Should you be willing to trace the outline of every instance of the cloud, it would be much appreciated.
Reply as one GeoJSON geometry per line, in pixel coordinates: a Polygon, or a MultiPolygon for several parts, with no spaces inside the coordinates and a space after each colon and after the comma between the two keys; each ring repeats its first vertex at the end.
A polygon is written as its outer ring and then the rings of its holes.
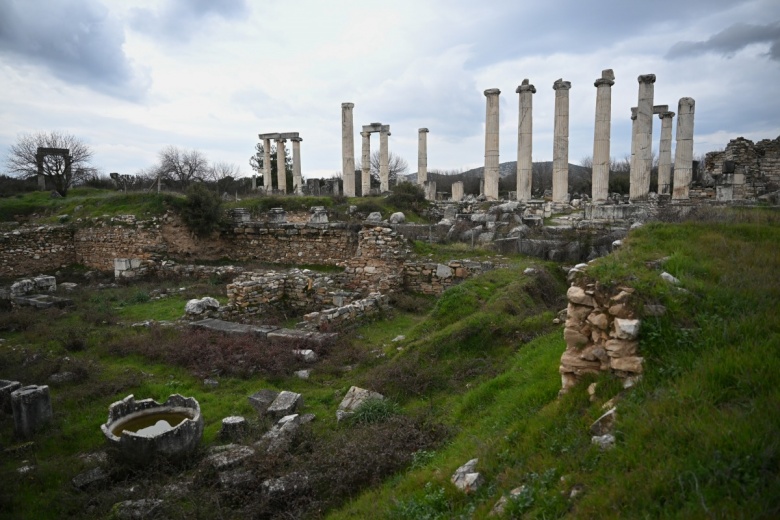
{"type": "Polygon", "coordinates": [[[735,53],[751,44],[760,43],[770,43],[769,59],[780,62],[780,20],[766,25],[759,25],[743,23],[736,23],[704,41],[680,41],[673,45],[666,54],[667,58],[674,59],[682,57],[698,55],[706,53],[717,53],[729,58],[733,57],[735,53]]]}
{"type": "Polygon", "coordinates": [[[239,20],[246,18],[249,12],[249,8],[246,0],[169,0],[163,7],[157,10],[138,8],[132,10],[130,20],[131,26],[136,30],[150,35],[157,38],[187,42],[202,31],[203,24],[206,19],[239,20]]]}
{"type": "Polygon", "coordinates": [[[148,77],[136,71],[123,50],[124,32],[118,21],[109,15],[105,7],[93,0],[67,0],[51,3],[42,9],[37,3],[24,0],[8,0],[0,3],[0,55],[5,55],[20,62],[44,67],[56,77],[69,83],[80,84],[112,96],[130,100],[137,100],[143,97],[150,84],[148,77]]]}

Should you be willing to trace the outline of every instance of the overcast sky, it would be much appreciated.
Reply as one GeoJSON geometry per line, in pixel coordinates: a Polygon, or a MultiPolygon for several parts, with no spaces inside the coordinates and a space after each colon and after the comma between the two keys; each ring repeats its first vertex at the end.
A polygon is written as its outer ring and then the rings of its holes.
{"type": "MultiPolygon", "coordinates": [[[[655,73],[655,104],[667,104],[675,113],[680,97],[696,99],[694,148],[697,155],[723,147],[738,135],[755,140],[780,136],[780,3],[776,0],[604,0],[486,1],[458,0],[297,0],[293,2],[245,0],[0,0],[0,157],[20,133],[60,130],[79,136],[95,150],[94,164],[104,172],[134,173],[155,163],[158,152],[168,145],[201,150],[210,160],[236,163],[246,175],[258,132],[301,132],[303,177],[331,176],[341,170],[340,103],[354,102],[356,159],[360,158],[360,125],[378,122],[391,125],[390,149],[417,170],[417,128],[428,127],[428,169],[466,169],[484,164],[485,88],[500,88],[500,162],[516,160],[518,109],[517,87],[525,77],[538,89],[533,100],[533,160],[552,160],[554,80],[570,80],[570,162],[592,155],[596,90],[592,84],[605,68],[613,69],[617,80],[612,90],[612,155],[622,159],[630,150],[630,107],[637,105],[637,75],[655,73]]],[[[653,127],[657,151],[660,122],[656,117],[653,127]]],[[[378,149],[378,136],[373,136],[372,150],[378,149]]]]}

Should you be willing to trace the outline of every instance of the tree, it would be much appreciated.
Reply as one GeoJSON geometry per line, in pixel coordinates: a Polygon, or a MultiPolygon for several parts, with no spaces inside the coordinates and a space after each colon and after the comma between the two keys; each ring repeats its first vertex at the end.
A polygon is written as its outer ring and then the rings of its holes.
{"type": "MultiPolygon", "coordinates": [[[[393,185],[397,184],[398,175],[404,175],[408,170],[408,164],[406,160],[389,151],[388,156],[389,184],[393,185]]],[[[374,184],[378,186],[380,185],[380,176],[379,172],[380,168],[380,160],[381,158],[380,151],[375,151],[371,153],[370,160],[370,175],[374,184]]],[[[361,171],[361,165],[358,164],[356,169],[361,171]]]]}
{"type": "MultiPolygon", "coordinates": [[[[263,179],[263,185],[267,187],[269,184],[272,188],[277,189],[277,173],[278,169],[277,164],[277,159],[276,146],[272,145],[270,149],[271,180],[264,178],[264,145],[261,141],[255,144],[255,154],[249,158],[250,167],[263,179]]],[[[288,191],[290,191],[294,188],[293,183],[293,175],[292,160],[289,147],[285,147],[285,174],[288,191]]]]}
{"type": "Polygon", "coordinates": [[[228,190],[228,189],[236,178],[240,176],[240,171],[238,166],[234,164],[225,162],[216,162],[208,169],[207,178],[215,183],[215,190],[217,194],[221,193],[221,190],[228,190]]]}
{"type": "Polygon", "coordinates": [[[209,166],[208,161],[203,153],[197,150],[182,150],[175,146],[168,146],[159,152],[159,164],[156,168],[156,173],[159,178],[166,179],[170,181],[180,189],[186,189],[193,180],[203,180],[207,178],[209,171],[209,166]]]}
{"type": "Polygon", "coordinates": [[[180,213],[182,218],[188,227],[196,234],[200,236],[205,236],[218,229],[219,227],[222,215],[221,199],[217,194],[213,193],[201,182],[194,182],[187,190],[186,197],[181,206],[180,213]]]}
{"type": "Polygon", "coordinates": [[[64,157],[57,155],[48,155],[43,160],[43,175],[46,180],[60,195],[65,196],[75,182],[93,175],[96,169],[90,165],[93,153],[90,147],[76,136],[58,131],[19,134],[16,143],[11,145],[6,161],[7,172],[13,176],[28,179],[34,179],[38,176],[37,157],[38,148],[61,148],[68,149],[72,159],[70,169],[66,169],[64,157]]]}

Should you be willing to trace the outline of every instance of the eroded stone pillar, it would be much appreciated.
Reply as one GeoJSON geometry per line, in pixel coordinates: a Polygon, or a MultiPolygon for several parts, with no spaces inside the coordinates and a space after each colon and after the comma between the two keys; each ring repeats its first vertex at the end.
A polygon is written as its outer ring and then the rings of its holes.
{"type": "Polygon", "coordinates": [[[635,201],[647,200],[650,187],[650,177],[652,166],[652,128],[654,85],[656,78],[655,74],[638,75],[639,87],[636,126],[637,124],[636,137],[635,156],[630,181],[630,200],[635,201]]]}
{"type": "Polygon", "coordinates": [[[384,193],[389,191],[389,159],[388,138],[391,134],[389,125],[382,125],[380,132],[380,166],[379,170],[380,180],[380,192],[384,193]]]}
{"type": "Polygon", "coordinates": [[[487,200],[498,200],[499,160],[499,100],[500,90],[496,88],[484,90],[486,98],[486,122],[485,145],[484,182],[484,194],[487,200]]]}
{"type": "Polygon", "coordinates": [[[554,138],[553,159],[553,202],[560,203],[568,203],[568,148],[569,126],[569,91],[572,84],[568,81],[559,79],[554,82],[555,98],[554,138]]]}
{"type": "Polygon", "coordinates": [[[611,69],[602,70],[602,76],[595,81],[594,85],[597,89],[594,135],[594,146],[592,166],[592,201],[597,202],[603,202],[608,198],[611,130],[611,88],[614,84],[615,75],[611,69]]]}
{"type": "Polygon", "coordinates": [[[515,92],[519,94],[518,148],[517,151],[517,179],[516,184],[517,196],[517,200],[522,201],[529,201],[532,197],[532,105],[533,95],[536,91],[534,85],[529,84],[529,80],[525,78],[515,92]]]}
{"type": "Polygon", "coordinates": [[[418,184],[423,185],[426,180],[427,182],[427,133],[429,132],[428,128],[420,128],[418,131],[418,176],[417,178],[418,184]]]}
{"type": "Polygon", "coordinates": [[[277,153],[277,189],[283,194],[287,194],[286,168],[285,139],[276,139],[277,153]]]}
{"type": "Polygon", "coordinates": [[[303,195],[302,183],[301,162],[300,144],[303,138],[297,137],[291,138],[293,153],[293,185],[294,193],[298,195],[303,195]]]}
{"type": "Polygon", "coordinates": [[[427,200],[436,201],[436,181],[425,181],[424,186],[425,196],[427,200]]]}
{"type": "Polygon", "coordinates": [[[355,171],[354,148],[353,111],[354,103],[347,102],[341,104],[342,110],[342,168],[343,190],[346,196],[351,197],[355,197],[355,171]]]}
{"type": "Polygon", "coordinates": [[[458,202],[462,200],[464,195],[464,187],[462,181],[458,181],[453,183],[451,187],[452,191],[452,201],[458,202]]]}
{"type": "Polygon", "coordinates": [[[661,129],[659,150],[658,171],[658,195],[671,195],[671,152],[672,130],[672,121],[675,115],[674,112],[667,111],[659,114],[661,121],[661,129]]]}
{"type": "Polygon", "coordinates": [[[694,98],[684,97],[679,100],[678,107],[676,141],[672,200],[685,200],[689,198],[689,190],[692,179],[693,153],[693,143],[694,121],[695,103],[694,98]]]}
{"type": "Polygon", "coordinates": [[[272,179],[271,156],[271,138],[263,138],[264,148],[264,166],[263,170],[264,174],[264,188],[266,192],[270,194],[272,191],[272,179]]]}
{"type": "Polygon", "coordinates": [[[11,393],[11,400],[14,422],[14,430],[17,437],[24,438],[29,438],[37,431],[50,422],[53,416],[49,391],[49,386],[44,386],[30,385],[18,389],[11,393]]]}
{"type": "Polygon", "coordinates": [[[371,133],[367,131],[364,131],[360,133],[362,140],[361,171],[361,192],[363,197],[368,196],[370,189],[370,139],[371,133]]]}

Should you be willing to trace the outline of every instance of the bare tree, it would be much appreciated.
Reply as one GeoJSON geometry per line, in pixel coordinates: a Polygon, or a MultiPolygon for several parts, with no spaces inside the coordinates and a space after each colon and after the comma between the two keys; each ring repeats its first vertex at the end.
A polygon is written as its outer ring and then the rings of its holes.
{"type": "Polygon", "coordinates": [[[38,173],[37,164],[37,154],[38,148],[57,148],[68,149],[72,160],[70,169],[66,169],[65,160],[61,155],[47,155],[43,160],[43,174],[46,179],[60,195],[65,196],[74,183],[95,174],[96,169],[90,165],[93,153],[89,146],[80,139],[74,135],[56,131],[18,135],[17,143],[11,144],[6,161],[7,171],[10,175],[23,178],[36,178],[38,173]]]}
{"type": "MultiPolygon", "coordinates": [[[[409,167],[407,161],[401,157],[396,155],[392,152],[388,152],[389,183],[392,185],[397,183],[397,177],[406,173],[409,167]]],[[[373,181],[378,185],[380,181],[379,171],[380,163],[380,151],[375,151],[371,153],[370,160],[370,175],[373,181]]],[[[356,165],[356,170],[360,171],[362,166],[359,161],[356,165]]]]}
{"type": "Polygon", "coordinates": [[[160,162],[156,169],[159,178],[167,179],[171,181],[184,191],[193,180],[202,180],[206,179],[209,173],[209,167],[208,162],[204,154],[197,150],[182,150],[175,146],[168,146],[159,152],[159,158],[160,162]]]}
{"type": "Polygon", "coordinates": [[[230,184],[230,181],[234,180],[240,176],[240,170],[238,166],[232,163],[222,162],[216,162],[209,168],[206,177],[215,183],[216,192],[219,194],[221,189],[227,189],[227,185],[230,184]]]}

